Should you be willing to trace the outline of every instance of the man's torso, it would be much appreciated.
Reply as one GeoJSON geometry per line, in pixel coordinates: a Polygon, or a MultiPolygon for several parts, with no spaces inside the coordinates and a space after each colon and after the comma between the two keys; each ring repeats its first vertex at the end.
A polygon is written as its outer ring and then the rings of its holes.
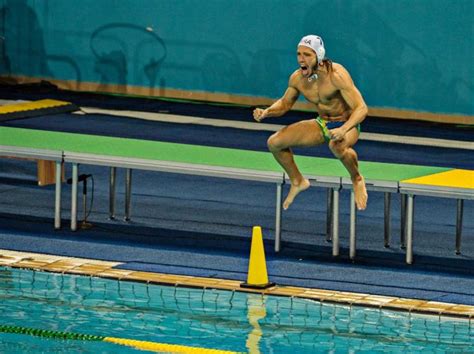
{"type": "Polygon", "coordinates": [[[330,71],[328,72],[325,68],[322,70],[318,70],[318,78],[310,81],[306,78],[303,77],[299,71],[296,72],[292,75],[295,75],[294,81],[295,87],[308,101],[316,105],[317,111],[322,118],[326,120],[340,120],[344,121],[347,120],[351,113],[350,107],[347,104],[339,91],[332,82],[331,77],[334,73],[330,71]]]}

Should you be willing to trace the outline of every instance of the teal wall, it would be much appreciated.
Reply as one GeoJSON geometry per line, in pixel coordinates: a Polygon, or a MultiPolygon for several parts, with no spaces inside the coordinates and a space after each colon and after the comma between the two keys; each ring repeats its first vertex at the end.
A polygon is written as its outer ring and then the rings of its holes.
{"type": "Polygon", "coordinates": [[[0,30],[5,39],[1,44],[0,70],[2,74],[21,75],[93,82],[121,84],[277,98],[284,92],[289,75],[297,66],[295,53],[296,45],[301,36],[311,33],[320,34],[325,41],[328,57],[348,68],[369,106],[444,113],[474,114],[474,49],[473,0],[134,0],[0,0],[0,30]]]}

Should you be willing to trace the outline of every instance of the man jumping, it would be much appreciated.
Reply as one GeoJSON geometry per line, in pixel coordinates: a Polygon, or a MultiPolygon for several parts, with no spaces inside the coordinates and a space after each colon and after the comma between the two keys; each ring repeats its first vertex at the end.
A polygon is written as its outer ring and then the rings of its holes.
{"type": "Polygon", "coordinates": [[[353,184],[356,206],[360,211],[366,208],[368,198],[364,178],[359,172],[357,155],[353,148],[359,137],[360,124],[366,117],[368,110],[364,100],[348,72],[342,65],[332,62],[325,57],[325,49],[321,37],[314,35],[307,35],[301,39],[297,47],[297,59],[300,67],[290,75],[287,89],[283,96],[266,109],[257,108],[253,112],[253,118],[260,123],[264,118],[281,116],[290,110],[301,93],[310,102],[315,104],[318,114],[317,118],[298,122],[285,127],[274,134],[269,138],[267,143],[270,151],[289,176],[291,183],[290,191],[283,205],[285,211],[290,205],[296,196],[310,186],[309,180],[303,177],[294,161],[291,147],[311,147],[327,142],[331,151],[342,163],[349,172],[353,184]]]}

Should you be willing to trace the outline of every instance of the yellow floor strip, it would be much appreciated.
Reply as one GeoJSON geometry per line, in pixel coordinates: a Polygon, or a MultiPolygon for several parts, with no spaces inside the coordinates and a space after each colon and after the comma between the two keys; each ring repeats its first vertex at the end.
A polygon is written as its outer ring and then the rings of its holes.
{"type": "Polygon", "coordinates": [[[227,351],[215,349],[209,349],[197,347],[193,347],[180,345],[176,345],[160,343],[137,340],[124,339],[120,338],[109,337],[105,337],[103,341],[117,344],[129,346],[142,350],[161,352],[172,353],[186,353],[219,354],[232,354],[237,353],[232,351],[227,351]]]}
{"type": "Polygon", "coordinates": [[[455,169],[447,171],[430,175],[420,177],[401,181],[403,183],[409,183],[414,184],[457,188],[474,189],[474,170],[469,170],[455,169]]]}
{"type": "Polygon", "coordinates": [[[27,111],[39,109],[43,109],[64,106],[72,104],[69,102],[62,101],[50,99],[44,99],[40,100],[31,102],[26,102],[11,104],[0,106],[0,114],[5,114],[17,112],[27,111]]]}

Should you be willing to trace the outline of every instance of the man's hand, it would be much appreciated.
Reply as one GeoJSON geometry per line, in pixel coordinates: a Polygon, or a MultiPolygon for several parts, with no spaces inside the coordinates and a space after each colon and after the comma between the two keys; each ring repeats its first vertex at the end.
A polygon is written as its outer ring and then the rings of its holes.
{"type": "Polygon", "coordinates": [[[338,128],[330,129],[329,131],[331,138],[331,140],[338,142],[343,140],[346,133],[346,131],[344,128],[340,127],[338,128]]]}
{"type": "Polygon", "coordinates": [[[263,119],[267,117],[268,111],[265,109],[257,108],[253,111],[253,115],[254,119],[258,122],[261,122],[263,119]]]}

